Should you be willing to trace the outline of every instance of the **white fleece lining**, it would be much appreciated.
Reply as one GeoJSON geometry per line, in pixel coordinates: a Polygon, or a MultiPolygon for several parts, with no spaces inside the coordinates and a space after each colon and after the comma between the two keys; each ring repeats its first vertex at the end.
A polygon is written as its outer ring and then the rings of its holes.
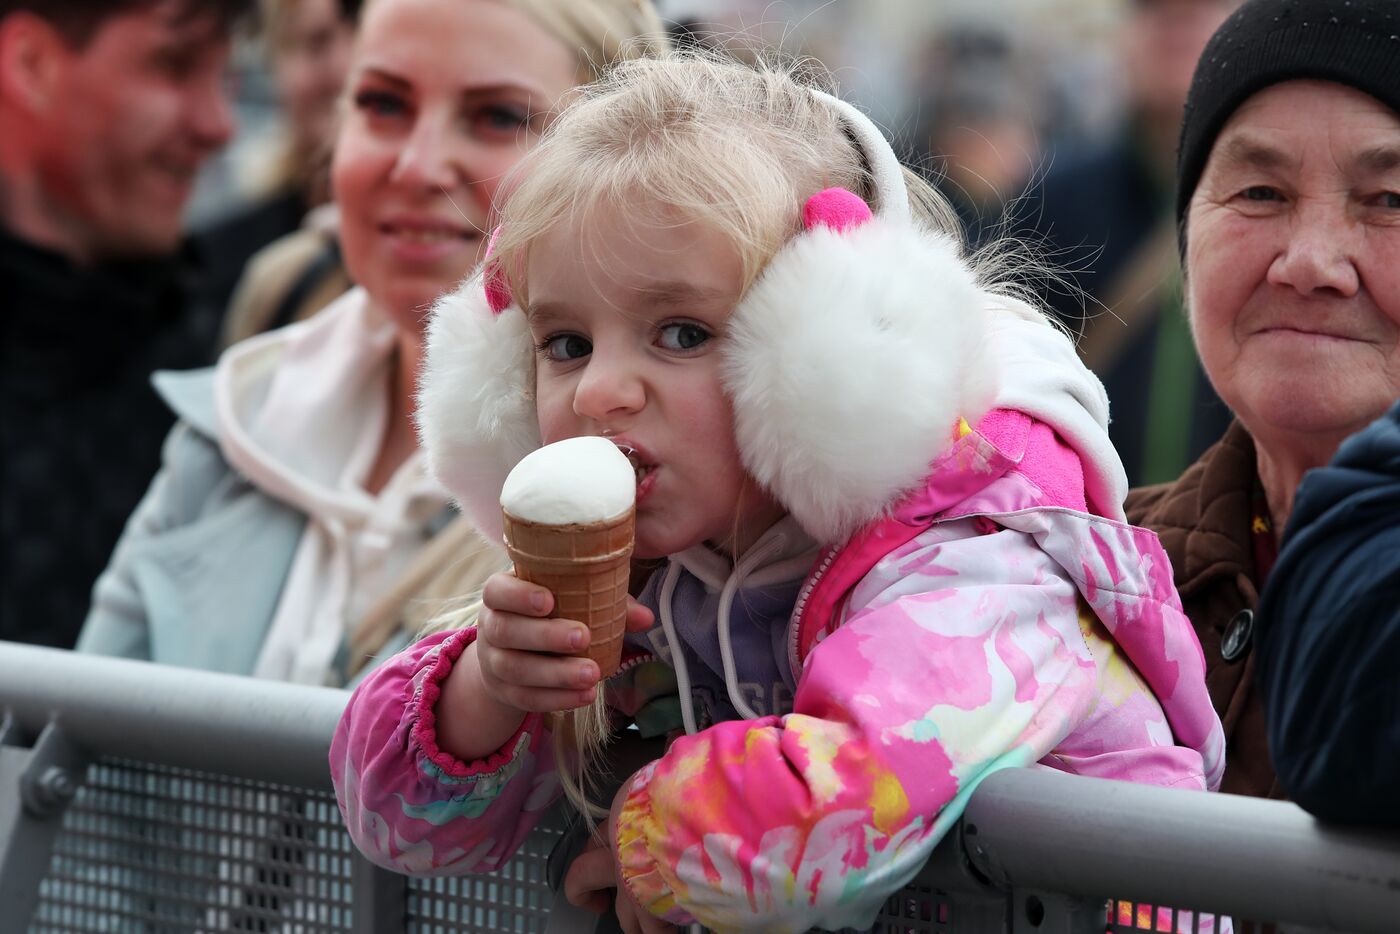
{"type": "Polygon", "coordinates": [[[421,444],[427,452],[429,470],[457,500],[464,514],[488,541],[504,548],[499,495],[508,472],[528,453],[541,446],[533,395],[534,351],[525,316],[515,304],[497,315],[489,308],[480,271],[437,301],[431,317],[419,385],[417,420],[421,444]]]}
{"type": "Polygon", "coordinates": [[[996,367],[988,355],[986,299],[950,239],[877,217],[858,228],[839,233],[821,227],[794,238],[772,261],[732,316],[725,335],[725,383],[734,405],[736,438],[746,469],[790,510],[803,528],[823,543],[836,543],[878,516],[926,477],[930,463],[951,443],[959,416],[974,424],[988,408],[996,390],[996,367]]]}

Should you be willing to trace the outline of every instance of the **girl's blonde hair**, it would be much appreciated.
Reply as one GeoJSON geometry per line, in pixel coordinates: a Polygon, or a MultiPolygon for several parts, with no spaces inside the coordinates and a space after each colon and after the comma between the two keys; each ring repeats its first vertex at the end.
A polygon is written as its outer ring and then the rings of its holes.
{"type": "MultiPolygon", "coordinates": [[[[803,201],[825,187],[842,187],[872,201],[871,171],[836,111],[813,94],[821,71],[809,62],[790,67],[767,61],[751,66],[699,50],[623,62],[579,94],[513,174],[500,213],[500,228],[494,253],[517,301],[528,305],[528,285],[523,274],[528,248],[539,236],[562,222],[578,222],[605,204],[652,208],[724,231],[738,249],[744,272],[743,289],[752,284],[772,257],[798,229],[803,201]]],[[[944,199],[911,173],[905,173],[914,209],[924,225],[959,238],[957,219],[944,199]]]]}
{"type": "MultiPolygon", "coordinates": [[[[769,58],[750,65],[700,49],[624,61],[583,89],[507,180],[493,256],[522,307],[530,302],[524,272],[531,244],[559,223],[578,223],[602,206],[623,205],[631,213],[648,208],[661,214],[648,220],[682,219],[701,222],[727,234],[739,252],[746,291],[801,224],[801,208],[809,196],[827,187],[844,187],[874,204],[881,194],[872,190],[872,168],[837,110],[813,93],[828,84],[825,72],[814,62],[783,63],[769,58]]],[[[1032,283],[1053,275],[1029,245],[1008,238],[985,246],[967,259],[980,284],[988,293],[1029,300],[1032,283]]],[[[903,176],[912,215],[919,226],[947,237],[966,252],[959,218],[947,200],[921,177],[905,168],[903,176]]],[[[993,304],[996,310],[1050,323],[1044,315],[1017,301],[993,304]]]]}
{"type": "MultiPolygon", "coordinates": [[[[623,61],[596,82],[583,88],[507,180],[491,262],[507,279],[514,301],[528,307],[527,256],[536,240],[562,223],[581,226],[597,210],[621,205],[630,217],[650,209],[649,220],[698,221],[726,234],[742,260],[744,292],[759,277],[771,259],[801,227],[801,207],[810,196],[827,187],[844,187],[873,204],[884,194],[873,190],[872,170],[838,110],[815,94],[822,73],[813,65],[743,64],[703,50],[623,61]]],[[[609,724],[601,690],[594,705],[554,718],[557,759],[567,795],[584,812],[598,813],[585,801],[589,775],[607,738],[609,724]]],[[[904,177],[914,222],[963,246],[960,224],[946,199],[907,169],[904,177]]],[[[1013,265],[1000,248],[968,258],[984,290],[1014,296],[1016,288],[1000,278],[1013,265]]],[[[1019,301],[989,302],[996,311],[1049,323],[1047,318],[1019,301]]],[[[463,625],[481,608],[475,601],[452,615],[452,623],[463,625]]]]}

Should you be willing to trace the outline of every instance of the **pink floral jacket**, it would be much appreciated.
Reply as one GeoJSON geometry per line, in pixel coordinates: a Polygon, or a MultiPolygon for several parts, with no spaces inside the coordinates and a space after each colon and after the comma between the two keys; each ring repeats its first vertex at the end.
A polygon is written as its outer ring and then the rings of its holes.
{"type": "MultiPolygon", "coordinates": [[[[1223,733],[1205,688],[1202,652],[1174,591],[1170,565],[1153,533],[1088,513],[1079,459],[1046,426],[1018,412],[998,409],[959,437],[931,466],[925,486],[904,498],[892,513],[822,556],[799,596],[790,622],[790,662],[799,681],[793,708],[787,715],[722,722],[675,741],[666,754],[634,775],[614,840],[625,883],[642,906],[675,923],[697,920],[716,930],[794,931],[868,925],[886,898],[913,878],[983,777],[1001,768],[1034,766],[1108,778],[1195,789],[1215,788],[1223,770],[1223,733]]],[[[330,764],[342,811],[356,843],[373,861],[400,872],[431,875],[493,870],[508,859],[559,789],[542,718],[529,715],[517,734],[489,759],[461,763],[436,744],[434,707],[444,678],[475,634],[470,630],[430,636],[374,672],[353,695],[334,739],[330,764]]],[[[620,676],[608,695],[625,714],[637,706],[636,668],[620,676]]]]}

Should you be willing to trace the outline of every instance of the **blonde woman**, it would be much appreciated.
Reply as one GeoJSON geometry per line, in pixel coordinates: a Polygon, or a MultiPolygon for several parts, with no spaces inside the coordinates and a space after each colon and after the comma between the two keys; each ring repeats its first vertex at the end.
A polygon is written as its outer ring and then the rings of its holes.
{"type": "Polygon", "coordinates": [[[651,6],[631,0],[374,0],[363,9],[331,171],[345,262],[358,286],[311,320],[237,344],[209,371],[160,375],[156,387],[181,418],[166,444],[164,465],[130,522],[97,589],[80,641],[79,650],[291,681],[337,685],[351,683],[373,658],[404,643],[439,606],[436,597],[471,590],[501,562],[451,510],[448,493],[426,472],[413,425],[427,308],[481,260],[500,179],[530,150],[571,90],[620,55],[646,51],[664,40],[651,6]]]}

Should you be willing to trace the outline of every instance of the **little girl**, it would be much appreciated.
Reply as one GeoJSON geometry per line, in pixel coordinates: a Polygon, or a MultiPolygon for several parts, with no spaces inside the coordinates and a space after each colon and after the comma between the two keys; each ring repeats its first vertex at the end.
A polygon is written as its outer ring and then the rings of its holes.
{"type": "Polygon", "coordinates": [[[595,663],[572,656],[588,636],[578,622],[551,618],[549,592],[501,574],[488,582],[478,625],[430,636],[379,669],[352,697],[332,746],[331,765],[345,819],[358,845],[377,863],[405,873],[441,874],[491,870],[506,861],[560,788],[545,713],[586,706],[601,690],[618,726],[681,737],[621,785],[606,828],[606,868],[628,927],[698,921],[712,928],[784,931],[869,925],[883,902],[916,874],[983,776],[1014,765],[1195,789],[1216,787],[1223,767],[1222,733],[1204,686],[1202,657],[1156,537],[1123,521],[1124,473],[1106,438],[1107,400],[1063,333],[964,260],[945,206],[903,172],[885,139],[857,110],[782,73],[687,55],[627,63],[572,104],[530,156],[503,207],[494,251],[479,274],[436,307],[421,394],[420,429],[435,472],[489,540],[501,540],[498,495],[509,468],[538,445],[585,434],[612,438],[637,467],[637,557],[665,559],[643,588],[631,624],[622,671],[600,685],[595,663]]]}

